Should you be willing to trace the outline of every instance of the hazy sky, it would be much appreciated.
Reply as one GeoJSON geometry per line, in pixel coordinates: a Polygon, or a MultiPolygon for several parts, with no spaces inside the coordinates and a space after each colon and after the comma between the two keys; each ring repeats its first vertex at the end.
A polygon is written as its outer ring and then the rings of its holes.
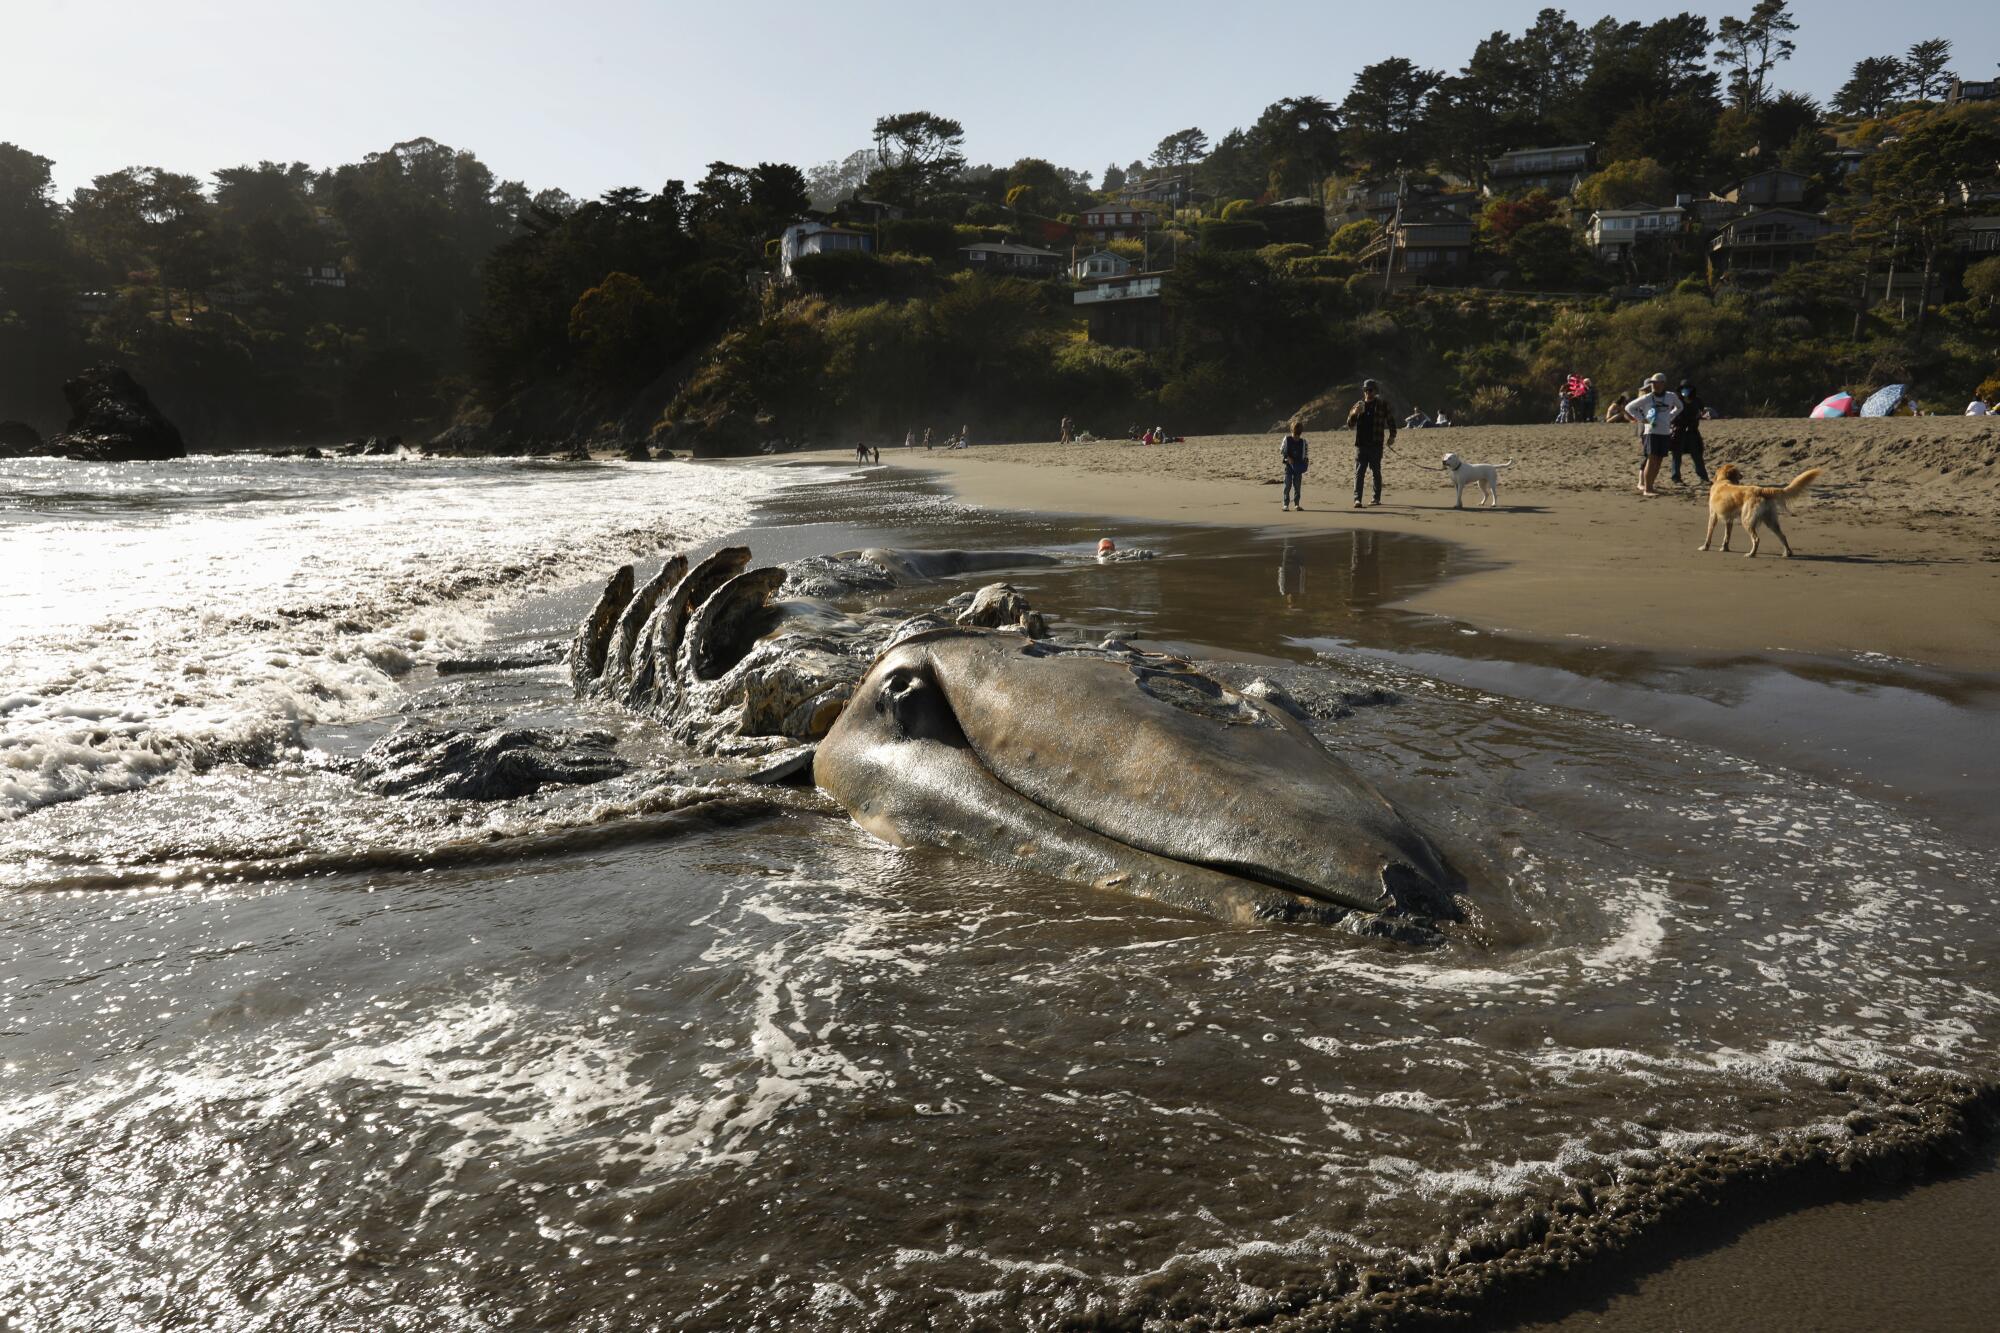
{"type": "MultiPolygon", "coordinates": [[[[260,0],[0,0],[0,137],[54,159],[62,194],[102,172],[137,163],[196,173],[267,158],[331,166],[421,135],[476,152],[500,175],[589,197],[618,186],[698,179],[708,161],[821,163],[867,145],[877,115],[922,108],[962,120],[970,159],[1004,164],[1029,154],[1093,172],[1146,155],[1163,135],[1193,124],[1218,137],[1282,96],[1312,93],[1339,102],[1358,68],[1393,54],[1454,71],[1488,31],[1524,29],[1541,6],[1529,0],[1416,0],[1361,4],[1156,0],[1140,6],[1007,0],[975,5],[776,0],[492,0],[488,3],[260,0]]],[[[1826,98],[1861,55],[1897,52],[1921,37],[1951,38],[1959,74],[1992,78],[2000,52],[1990,0],[1793,0],[1802,23],[1797,54],[1778,82],[1826,98]]],[[[1753,0],[1720,5],[1664,0],[1656,6],[1585,4],[1569,11],[1585,24],[1604,13],[1647,21],[1688,7],[1714,17],[1749,13],[1753,0]]]]}

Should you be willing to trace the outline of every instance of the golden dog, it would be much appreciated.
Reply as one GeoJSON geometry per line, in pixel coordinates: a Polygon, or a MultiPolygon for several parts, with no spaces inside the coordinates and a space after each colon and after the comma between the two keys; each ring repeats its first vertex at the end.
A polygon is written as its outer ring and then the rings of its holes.
{"type": "Polygon", "coordinates": [[[1742,470],[1732,462],[1719,468],[1710,491],[1708,525],[1700,551],[1707,551],[1718,520],[1723,524],[1724,539],[1721,551],[1729,552],[1733,525],[1740,522],[1750,540],[1749,557],[1757,554],[1759,541],[1756,528],[1765,527],[1779,540],[1785,556],[1794,554],[1779,523],[1779,514],[1785,510],[1785,501],[1802,493],[1821,475],[1822,469],[1813,468],[1801,473],[1784,487],[1741,484],[1742,470]]]}

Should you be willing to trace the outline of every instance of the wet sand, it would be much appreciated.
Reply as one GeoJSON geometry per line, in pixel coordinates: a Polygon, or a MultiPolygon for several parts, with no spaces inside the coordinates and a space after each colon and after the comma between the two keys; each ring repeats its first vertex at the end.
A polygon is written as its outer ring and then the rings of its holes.
{"type": "MultiPolygon", "coordinates": [[[[1702,704],[1719,705],[1707,738],[1769,753],[1773,735],[1741,724],[1753,693],[1729,682],[1735,673],[1764,669],[1802,689],[1821,671],[1823,692],[1798,702],[1790,759],[1810,768],[1812,744],[1847,723],[1846,740],[1867,729],[1838,702],[1911,688],[1942,705],[1942,714],[1884,723],[1877,757],[1901,762],[1891,785],[1905,785],[1930,764],[1929,750],[1970,720],[1980,736],[1989,733],[1994,701],[1986,689],[2000,640],[2000,535],[1990,484],[1949,515],[1936,512],[1932,484],[1890,485],[1800,503],[1788,528],[1798,548],[1859,552],[1844,559],[1746,560],[1696,555],[1702,508],[1690,493],[1650,501],[1609,487],[1626,483],[1622,434],[1578,427],[1578,444],[1619,453],[1540,486],[1506,485],[1498,513],[1453,512],[1443,478],[1392,462],[1384,510],[1316,507],[1284,515],[1257,474],[1272,441],[1237,437],[1148,450],[1126,445],[994,447],[906,461],[937,470],[963,499],[996,510],[1111,515],[1122,544],[1133,544],[1135,523],[1199,524],[1205,545],[1217,525],[1255,523],[1273,547],[1383,530],[1452,542],[1459,556],[1434,569],[1422,557],[1312,562],[1349,567],[1330,595],[1349,610],[1374,613],[1359,641],[1444,676],[1485,670],[1489,689],[1598,708],[1674,732],[1695,726],[1702,704]],[[1448,642],[1457,621],[1487,629],[1479,652],[1448,642]],[[1420,612],[1384,635],[1392,611],[1420,612]],[[1848,668],[1879,670],[1881,679],[1862,683],[1848,668]],[[1772,665],[1768,653],[1816,654],[1772,665]]],[[[1655,1255],[1590,1271],[1475,1325],[1563,1333],[1646,1333],[1703,1326],[1778,1329],[1983,1329],[2000,1303],[2000,1275],[1987,1260],[2000,1229],[2000,1173],[1990,1155],[1970,1170],[1906,1190],[1874,1191],[1857,1181],[1852,1196],[1745,1205],[1696,1227],[1671,1228],[1655,1255]]],[[[1283,617],[1281,607],[1233,607],[1195,597],[1156,629],[1230,647],[1233,622],[1283,617]]],[[[1964,799],[1948,825],[1990,847],[2000,826],[1976,813],[1984,801],[1970,771],[1938,775],[1964,799]]],[[[1483,459],[1508,433],[1469,429],[1418,437],[1483,459]]],[[[1798,469],[1762,444],[1751,475],[1780,481],[1798,469]]],[[[1712,432],[1711,463],[1753,453],[1751,442],[1712,432]]],[[[1970,448],[1992,449],[1990,437],[1967,432],[1970,448]]],[[[1340,489],[1323,470],[1319,492],[1340,489]]]]}
{"type": "Polygon", "coordinates": [[[936,469],[969,502],[996,508],[1186,522],[1271,525],[1292,532],[1356,529],[1413,533],[1453,542],[1487,566],[1410,597],[1404,605],[1497,631],[1549,639],[1675,651],[1812,653],[1852,658],[1873,655],[1970,671],[1990,671],[2000,652],[2000,429],[1979,420],[1927,418],[1834,422],[1715,422],[1707,432],[1710,464],[1736,460],[1754,482],[1784,482],[1809,465],[1827,469],[1822,484],[1794,504],[1785,526],[1799,558],[1784,560],[1769,539],[1757,560],[1698,551],[1705,523],[1705,492],[1694,482],[1651,500],[1637,495],[1633,437],[1615,427],[1480,427],[1403,433],[1387,458],[1384,507],[1352,510],[1351,454],[1332,432],[1317,437],[1304,514],[1280,512],[1275,436],[1222,436],[1151,448],[1125,443],[1007,445],[925,453],[885,449],[883,463],[936,469]],[[1449,449],[1474,462],[1516,461],[1503,476],[1499,509],[1458,511],[1439,459],[1449,449]]]}

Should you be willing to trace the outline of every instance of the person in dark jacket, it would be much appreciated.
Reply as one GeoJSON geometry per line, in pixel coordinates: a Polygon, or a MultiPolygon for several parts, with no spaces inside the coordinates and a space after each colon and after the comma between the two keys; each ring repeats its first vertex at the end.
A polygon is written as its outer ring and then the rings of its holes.
{"type": "Polygon", "coordinates": [[[1671,480],[1677,484],[1682,482],[1681,468],[1684,455],[1691,459],[1698,480],[1706,486],[1711,481],[1705,467],[1701,422],[1706,414],[1706,404],[1699,398],[1695,384],[1683,382],[1678,391],[1683,404],[1674,417],[1671,450],[1671,480]]]}
{"type": "Polygon", "coordinates": [[[1363,508],[1364,480],[1373,471],[1373,505],[1381,505],[1382,484],[1381,468],[1384,449],[1393,445],[1398,427],[1388,403],[1379,396],[1379,386],[1375,380],[1369,378],[1363,382],[1361,399],[1350,410],[1345,423],[1353,430],[1356,454],[1354,507],[1363,508]]]}
{"type": "Polygon", "coordinates": [[[1288,431],[1281,444],[1281,461],[1283,466],[1284,482],[1283,505],[1287,512],[1294,506],[1303,511],[1302,484],[1308,461],[1307,443],[1302,434],[1300,419],[1294,418],[1289,424],[1288,431]]]}

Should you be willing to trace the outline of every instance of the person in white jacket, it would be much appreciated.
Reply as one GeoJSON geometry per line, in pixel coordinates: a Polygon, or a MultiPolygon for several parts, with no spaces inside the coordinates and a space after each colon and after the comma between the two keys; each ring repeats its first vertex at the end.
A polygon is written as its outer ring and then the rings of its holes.
{"type": "Polygon", "coordinates": [[[1623,410],[1627,419],[1641,426],[1641,471],[1638,489],[1641,495],[1652,496],[1661,494],[1653,488],[1662,464],[1672,451],[1672,424],[1684,404],[1679,395],[1667,389],[1667,379],[1664,374],[1656,373],[1647,380],[1645,392],[1627,402],[1623,410]]]}

